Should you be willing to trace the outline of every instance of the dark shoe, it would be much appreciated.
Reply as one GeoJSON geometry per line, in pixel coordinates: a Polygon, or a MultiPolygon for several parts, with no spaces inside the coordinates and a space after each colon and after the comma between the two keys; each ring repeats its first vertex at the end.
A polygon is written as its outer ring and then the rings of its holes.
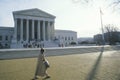
{"type": "Polygon", "coordinates": [[[50,76],[45,77],[48,78],[50,78],[50,76]]]}
{"type": "Polygon", "coordinates": [[[31,80],[34,80],[39,79],[36,77],[31,80]]]}

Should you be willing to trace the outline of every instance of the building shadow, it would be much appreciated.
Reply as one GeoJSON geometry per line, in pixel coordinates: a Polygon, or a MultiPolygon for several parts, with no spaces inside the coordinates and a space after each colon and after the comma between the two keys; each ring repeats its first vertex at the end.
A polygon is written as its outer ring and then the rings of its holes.
{"type": "Polygon", "coordinates": [[[93,67],[90,72],[89,71],[87,78],[86,76],[86,80],[93,80],[94,79],[96,74],[97,74],[98,69],[101,61],[102,55],[104,51],[104,46],[102,46],[101,49],[100,53],[94,65],[93,66],[93,67]]]}

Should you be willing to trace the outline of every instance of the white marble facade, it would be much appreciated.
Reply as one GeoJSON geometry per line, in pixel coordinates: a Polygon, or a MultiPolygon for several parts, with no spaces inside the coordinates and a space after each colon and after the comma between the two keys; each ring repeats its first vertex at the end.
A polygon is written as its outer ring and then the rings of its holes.
{"type": "Polygon", "coordinates": [[[55,19],[56,17],[50,14],[36,8],[32,9],[28,9],[26,10],[14,11],[13,13],[14,23],[14,27],[12,28],[8,28],[10,27],[4,28],[4,27],[0,28],[0,31],[4,34],[0,34],[0,44],[2,45],[6,44],[4,45],[9,45],[11,49],[12,48],[27,48],[44,47],[57,47],[61,45],[63,46],[67,46],[71,44],[73,42],[77,43],[77,32],[73,31],[65,30],[55,30],[54,26],[55,22],[55,19]],[[9,35],[11,36],[8,40],[4,41],[4,38],[9,35]],[[3,30],[4,29],[4,32],[3,30]],[[4,33],[5,32],[7,33],[4,33]],[[5,44],[2,44],[3,43],[5,44]]]}
{"type": "Polygon", "coordinates": [[[74,43],[77,44],[77,32],[69,30],[55,30],[55,42],[56,40],[60,47],[61,46],[68,46],[74,43]]]}
{"type": "Polygon", "coordinates": [[[13,13],[14,21],[14,34],[15,32],[14,37],[12,43],[12,47],[16,47],[18,46],[20,47],[19,43],[20,44],[30,44],[31,42],[35,42],[40,43],[38,42],[43,42],[43,43],[47,41],[53,41],[54,37],[54,28],[55,16],[52,15],[40,10],[35,8],[36,9],[30,9],[18,11],[14,11],[13,13]]]}
{"type": "Polygon", "coordinates": [[[13,36],[14,31],[13,27],[0,26],[0,49],[3,48],[10,48],[11,40],[13,36]]]}

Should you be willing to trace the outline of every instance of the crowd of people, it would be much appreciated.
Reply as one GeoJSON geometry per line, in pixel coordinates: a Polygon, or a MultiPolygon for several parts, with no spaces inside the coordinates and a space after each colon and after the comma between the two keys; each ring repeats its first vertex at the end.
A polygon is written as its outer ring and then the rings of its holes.
{"type": "Polygon", "coordinates": [[[44,43],[42,42],[33,41],[25,42],[24,41],[22,42],[21,43],[24,49],[25,48],[39,48],[44,47],[44,43]]]}

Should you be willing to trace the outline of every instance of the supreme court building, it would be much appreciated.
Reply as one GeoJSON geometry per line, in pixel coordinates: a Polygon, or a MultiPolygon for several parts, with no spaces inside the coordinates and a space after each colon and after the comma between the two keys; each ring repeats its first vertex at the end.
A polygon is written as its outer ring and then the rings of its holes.
{"type": "Polygon", "coordinates": [[[55,30],[55,25],[54,27],[56,17],[50,14],[36,8],[32,9],[29,9],[25,10],[15,11],[13,12],[14,26],[15,27],[5,27],[1,26],[0,29],[0,48],[1,46],[4,47],[5,45],[5,48],[21,48],[28,47],[32,48],[37,46],[38,47],[58,47],[59,45],[66,46],[72,43],[73,42],[77,43],[77,32],[73,31],[65,30],[55,30]]]}
{"type": "Polygon", "coordinates": [[[30,43],[36,41],[34,42],[38,41],[36,42],[42,42],[44,43],[48,41],[52,41],[54,38],[54,28],[55,16],[52,15],[40,10],[35,8],[36,9],[31,9],[18,11],[14,11],[13,14],[15,26],[14,27],[14,37],[12,41],[13,44],[17,44],[16,46],[14,45],[12,46],[14,47],[19,46],[24,43],[30,43]]]}

